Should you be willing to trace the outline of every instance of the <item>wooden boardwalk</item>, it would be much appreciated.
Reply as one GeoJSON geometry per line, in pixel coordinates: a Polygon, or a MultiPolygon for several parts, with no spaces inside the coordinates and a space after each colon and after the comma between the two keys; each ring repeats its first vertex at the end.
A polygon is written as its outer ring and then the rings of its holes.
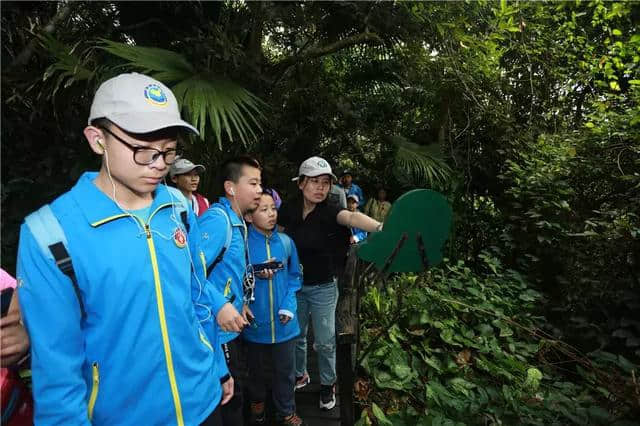
{"type": "Polygon", "coordinates": [[[338,389],[336,392],[336,406],[331,410],[320,410],[319,404],[320,387],[316,353],[312,348],[311,342],[308,346],[308,362],[307,366],[311,379],[311,383],[305,387],[296,392],[296,405],[299,416],[310,426],[341,426],[340,415],[340,401],[338,389]]]}

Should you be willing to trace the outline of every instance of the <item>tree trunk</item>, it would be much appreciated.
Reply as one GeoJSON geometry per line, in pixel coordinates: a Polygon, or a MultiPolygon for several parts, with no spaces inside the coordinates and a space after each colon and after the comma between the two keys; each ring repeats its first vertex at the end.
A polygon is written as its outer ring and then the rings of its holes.
{"type": "Polygon", "coordinates": [[[256,72],[260,73],[262,66],[264,57],[263,56],[262,46],[264,23],[264,2],[248,2],[247,5],[251,11],[252,17],[251,26],[251,30],[248,36],[246,49],[247,53],[248,63],[256,72]]]}

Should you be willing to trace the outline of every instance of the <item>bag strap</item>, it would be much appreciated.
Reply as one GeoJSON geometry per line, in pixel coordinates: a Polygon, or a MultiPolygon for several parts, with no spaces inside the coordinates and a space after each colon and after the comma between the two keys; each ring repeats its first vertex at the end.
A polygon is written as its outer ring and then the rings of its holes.
{"type": "Polygon", "coordinates": [[[277,234],[281,241],[284,247],[285,252],[287,259],[287,263],[288,263],[291,256],[292,248],[291,246],[292,242],[290,238],[290,237],[285,234],[278,232],[277,234]]]}
{"type": "Polygon", "coordinates": [[[227,226],[226,227],[226,239],[223,247],[218,255],[207,269],[207,276],[209,276],[213,270],[222,259],[226,251],[230,245],[232,237],[232,227],[230,219],[228,215],[225,210],[219,207],[211,207],[211,209],[221,212],[226,221],[227,226]]]}
{"type": "Polygon", "coordinates": [[[73,266],[72,260],[68,252],[66,236],[59,222],[48,204],[46,204],[38,210],[25,217],[25,221],[41,250],[46,257],[54,261],[57,267],[71,280],[80,308],[83,319],[86,318],[86,314],[75,272],[73,266]]]}

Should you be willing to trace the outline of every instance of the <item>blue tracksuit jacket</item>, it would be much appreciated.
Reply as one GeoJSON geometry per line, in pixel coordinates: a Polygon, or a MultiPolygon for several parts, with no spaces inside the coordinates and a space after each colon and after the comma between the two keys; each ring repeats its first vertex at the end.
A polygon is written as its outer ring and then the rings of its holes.
{"type": "Polygon", "coordinates": [[[350,228],[352,235],[358,240],[355,242],[360,242],[366,239],[368,235],[368,233],[360,228],[359,228],[354,227],[350,228]]]}
{"type": "Polygon", "coordinates": [[[261,233],[252,226],[249,226],[249,246],[250,260],[252,264],[262,263],[267,259],[274,257],[278,261],[283,261],[284,269],[276,272],[273,278],[269,280],[259,279],[256,275],[255,301],[249,306],[255,316],[255,320],[252,325],[244,329],[243,336],[246,340],[256,343],[278,343],[286,341],[298,336],[300,332],[297,314],[296,292],[302,287],[302,275],[295,245],[288,236],[275,231],[268,237],[261,233]],[[285,238],[289,239],[291,248],[290,257],[287,257],[283,242],[285,238]],[[284,325],[279,321],[279,314],[287,314],[293,318],[284,325]]]}
{"type": "Polygon", "coordinates": [[[198,425],[215,409],[221,398],[220,378],[227,373],[223,355],[219,349],[215,314],[226,301],[206,283],[203,264],[199,260],[199,232],[195,215],[189,210],[188,244],[180,246],[173,236],[184,235],[184,226],[173,208],[181,202],[162,185],[156,189],[148,218],[142,219],[124,212],[93,184],[97,173],[85,173],[73,188],[52,203],[51,208],[64,230],[87,317],[82,318],[79,303],[71,281],[42,251],[27,226],[22,225],[18,254],[19,297],[24,320],[31,339],[33,386],[35,401],[35,425],[198,425]]]}
{"type": "MultiPolygon", "coordinates": [[[[238,311],[242,313],[243,297],[242,281],[246,269],[245,246],[245,227],[244,223],[233,210],[231,204],[228,199],[221,197],[218,203],[213,204],[205,213],[198,217],[198,221],[201,234],[201,245],[204,255],[206,265],[210,266],[223,249],[226,240],[229,225],[223,214],[217,209],[223,209],[227,214],[232,230],[232,238],[229,246],[226,250],[222,259],[208,275],[209,282],[231,302],[238,311]]],[[[237,337],[240,333],[220,331],[220,343],[226,343],[237,337]]]]}

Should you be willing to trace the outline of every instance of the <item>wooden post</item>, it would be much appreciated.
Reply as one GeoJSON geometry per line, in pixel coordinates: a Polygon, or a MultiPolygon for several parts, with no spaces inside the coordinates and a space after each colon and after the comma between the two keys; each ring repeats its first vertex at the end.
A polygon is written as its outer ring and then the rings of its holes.
{"type": "Polygon", "coordinates": [[[353,425],[354,421],[353,390],[355,379],[353,360],[352,354],[359,326],[359,320],[357,310],[357,278],[355,273],[358,265],[357,246],[351,246],[345,268],[339,280],[340,293],[336,310],[336,318],[337,368],[340,400],[340,416],[342,425],[353,425]]]}
{"type": "Polygon", "coordinates": [[[417,242],[418,251],[420,255],[422,264],[423,264],[424,270],[428,270],[429,268],[429,263],[428,258],[426,254],[424,243],[422,236],[422,235],[419,231],[416,236],[417,242]]]}
{"type": "MultiPolygon", "coordinates": [[[[340,415],[342,425],[353,425],[355,421],[353,391],[355,380],[355,362],[359,348],[359,315],[361,291],[364,277],[357,276],[358,267],[357,246],[351,246],[345,268],[339,280],[340,294],[336,311],[337,366],[340,400],[340,415]]],[[[387,272],[402,247],[408,238],[408,233],[403,233],[400,239],[383,266],[374,279],[374,283],[382,278],[387,272]]],[[[365,274],[370,269],[366,268],[365,274]]]]}

